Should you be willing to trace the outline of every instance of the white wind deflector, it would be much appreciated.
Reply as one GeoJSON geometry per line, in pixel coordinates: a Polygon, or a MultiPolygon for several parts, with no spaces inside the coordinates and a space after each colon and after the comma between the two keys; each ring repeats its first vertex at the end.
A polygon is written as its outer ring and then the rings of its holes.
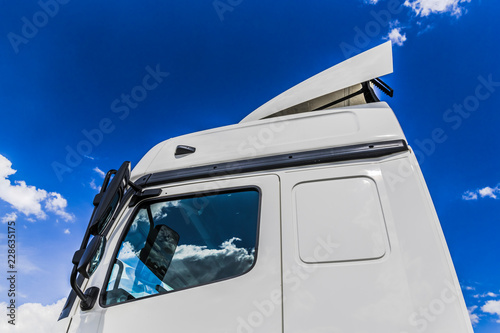
{"type": "Polygon", "coordinates": [[[284,110],[305,102],[310,101],[336,91],[346,88],[392,73],[393,69],[392,54],[392,46],[390,41],[387,42],[349,59],[322,72],[300,83],[279,95],[258,108],[244,118],[241,122],[247,122],[262,119],[284,110]]]}

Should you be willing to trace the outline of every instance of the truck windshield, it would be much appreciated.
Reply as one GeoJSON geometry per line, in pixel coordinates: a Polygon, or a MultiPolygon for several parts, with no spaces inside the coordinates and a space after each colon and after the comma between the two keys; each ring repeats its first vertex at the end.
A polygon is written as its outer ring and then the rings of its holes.
{"type": "Polygon", "coordinates": [[[105,294],[105,304],[109,305],[143,297],[201,285],[240,275],[248,271],[253,265],[256,253],[257,232],[260,197],[259,192],[254,188],[242,190],[208,194],[171,200],[156,201],[141,205],[134,216],[120,245],[108,282],[105,294]]]}

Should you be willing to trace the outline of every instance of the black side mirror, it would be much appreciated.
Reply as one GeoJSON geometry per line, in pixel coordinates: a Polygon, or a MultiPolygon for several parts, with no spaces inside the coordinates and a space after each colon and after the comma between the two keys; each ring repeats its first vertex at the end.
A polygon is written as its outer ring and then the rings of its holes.
{"type": "Polygon", "coordinates": [[[106,238],[101,235],[95,235],[83,253],[78,263],[77,270],[83,277],[88,278],[94,272],[98,265],[102,257],[105,248],[106,242],[106,238]]]}
{"type": "Polygon", "coordinates": [[[166,274],[175,253],[180,237],[177,232],[165,225],[159,225],[150,231],[144,248],[140,251],[140,259],[151,271],[154,274],[161,280],[163,280],[166,274]]]}
{"type": "Polygon", "coordinates": [[[91,235],[97,235],[103,230],[110,220],[120,201],[126,188],[130,178],[130,162],[127,161],[123,163],[121,167],[115,173],[114,169],[107,174],[100,192],[94,199],[94,205],[97,205],[96,210],[89,224],[89,231],[91,235]],[[114,173],[114,177],[109,181],[110,176],[114,173]]]}
{"type": "Polygon", "coordinates": [[[78,272],[83,278],[89,278],[92,273],[94,272],[102,257],[106,243],[106,238],[101,235],[96,235],[91,241],[88,246],[75,252],[72,261],[74,265],[70,279],[70,285],[77,295],[81,300],[81,305],[82,310],[89,310],[93,308],[98,296],[99,288],[95,287],[88,288],[84,294],[77,284],[76,276],[78,272]]]}
{"type": "Polygon", "coordinates": [[[100,192],[94,199],[94,204],[95,208],[83,239],[79,250],[75,252],[72,262],[74,266],[73,267],[70,278],[70,285],[76,294],[81,300],[80,307],[84,310],[88,310],[93,307],[98,296],[99,288],[95,287],[88,288],[84,294],[77,283],[77,275],[79,272],[82,277],[88,278],[97,267],[105,248],[106,239],[101,234],[110,221],[119,204],[128,185],[137,190],[141,189],[130,182],[130,162],[127,161],[122,164],[118,171],[114,170],[109,171],[105,178],[100,192]],[[92,241],[87,245],[90,235],[94,235],[92,241]]]}

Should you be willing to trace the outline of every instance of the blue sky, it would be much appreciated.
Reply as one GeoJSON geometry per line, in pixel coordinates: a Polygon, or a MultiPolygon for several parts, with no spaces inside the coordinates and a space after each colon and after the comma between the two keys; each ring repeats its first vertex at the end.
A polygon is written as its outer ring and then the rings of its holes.
{"type": "MultiPolygon", "coordinates": [[[[247,0],[185,1],[146,1],[138,3],[106,3],[95,1],[43,1],[4,2],[0,23],[0,220],[17,219],[20,303],[41,303],[47,313],[57,312],[50,305],[67,296],[71,257],[79,245],[92,211],[92,200],[102,179],[102,171],[119,167],[124,160],[130,160],[134,166],[154,144],[174,136],[235,123],[266,101],[307,78],[353,55],[391,39],[393,43],[394,73],[383,79],[396,91],[393,99],[384,96],[396,113],[410,144],[418,154],[422,169],[435,204],[477,333],[500,331],[500,275],[499,254],[500,160],[498,156],[500,88],[498,17],[500,2],[478,0],[336,1],[290,1],[256,2],[247,0]]],[[[0,222],[0,259],[4,262],[7,225],[0,222]]],[[[0,302],[7,300],[5,286],[0,284],[0,302]]]]}

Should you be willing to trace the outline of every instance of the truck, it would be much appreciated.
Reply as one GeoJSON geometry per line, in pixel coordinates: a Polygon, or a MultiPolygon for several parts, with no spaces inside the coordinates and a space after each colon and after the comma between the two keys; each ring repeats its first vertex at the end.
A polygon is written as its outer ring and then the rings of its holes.
{"type": "Polygon", "coordinates": [[[74,254],[70,282],[72,289],[57,323],[57,331],[69,333],[195,332],[368,333],[473,333],[463,296],[443,232],[417,160],[391,108],[379,99],[376,89],[391,96],[394,91],[379,78],[393,72],[391,42],[386,42],[324,71],[291,88],[258,108],[236,124],[172,138],[156,145],[131,169],[131,162],[124,162],[119,169],[107,172],[100,191],[94,198],[94,209],[80,247],[74,254]]]}

